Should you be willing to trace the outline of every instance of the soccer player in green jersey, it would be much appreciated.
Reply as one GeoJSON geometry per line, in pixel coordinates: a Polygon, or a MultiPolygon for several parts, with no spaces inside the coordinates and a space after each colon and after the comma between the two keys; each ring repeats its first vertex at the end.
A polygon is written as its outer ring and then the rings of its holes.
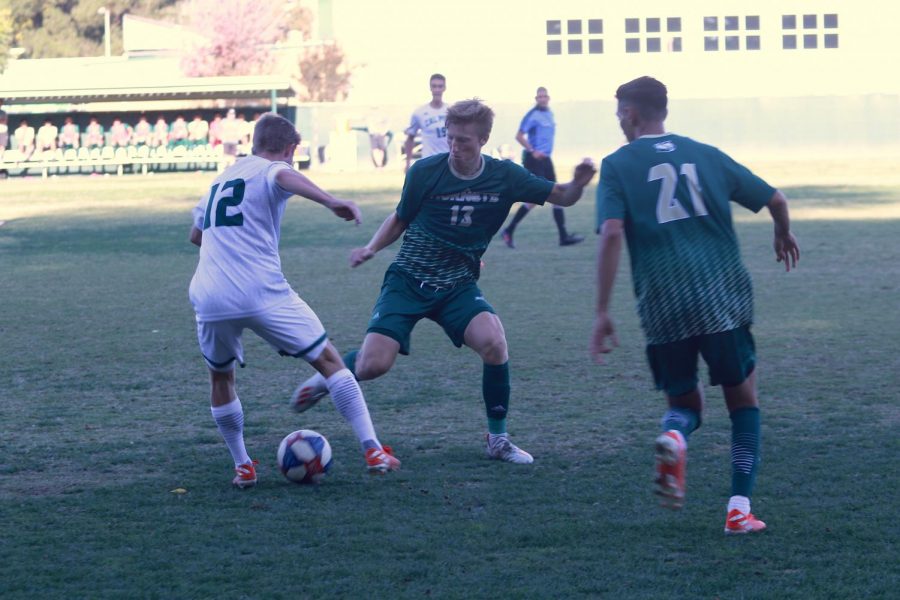
{"type": "MultiPolygon", "coordinates": [[[[411,331],[419,320],[427,317],[440,325],[457,348],[464,344],[474,350],[483,360],[482,388],[488,423],[487,453],[490,458],[521,464],[533,463],[532,456],[509,442],[506,425],[510,391],[507,343],[502,323],[477,286],[482,256],[516,201],[565,206],[574,205],[597,170],[589,159],[576,167],[571,183],[557,184],[534,175],[510,161],[492,159],[481,152],[490,135],[494,112],[478,100],[465,100],[450,106],[446,119],[449,151],[418,160],[408,171],[398,207],[382,224],[366,246],[352,250],[350,266],[357,267],[404,235],[403,243],[388,269],[361,348],[347,355],[344,360],[359,380],[371,380],[384,374],[392,367],[398,354],[409,354],[411,331]]],[[[291,402],[298,411],[306,410],[327,393],[321,377],[313,377],[299,386],[291,402]]]]}
{"type": "Polygon", "coordinates": [[[731,218],[730,200],[756,212],[767,206],[773,220],[775,258],[790,270],[799,260],[799,247],[790,229],[787,201],[782,194],[716,148],[665,131],[664,121],[667,115],[667,90],[661,82],[644,76],[617,88],[617,117],[629,143],[602,160],[597,198],[598,224],[601,232],[598,255],[598,296],[591,350],[597,362],[617,344],[615,328],[608,312],[624,236],[630,254],[633,283],[641,324],[647,339],[647,355],[657,388],[664,391],[669,407],[662,420],[662,432],[656,440],[657,488],[665,506],[680,509],[684,501],[687,439],[700,424],[704,395],[697,378],[698,355],[703,357],[709,368],[711,385],[722,385],[732,424],[732,495],[728,503],[725,534],[739,534],[764,530],[766,525],[751,514],[750,500],[759,458],[760,414],[755,382],[755,351],[750,329],[753,308],[750,276],[742,264],[731,218]]]}

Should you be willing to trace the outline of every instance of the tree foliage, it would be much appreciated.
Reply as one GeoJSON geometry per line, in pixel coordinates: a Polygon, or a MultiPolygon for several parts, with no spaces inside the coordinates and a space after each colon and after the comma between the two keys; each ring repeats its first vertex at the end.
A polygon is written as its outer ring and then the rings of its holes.
{"type": "Polygon", "coordinates": [[[10,9],[6,0],[0,0],[0,74],[4,70],[12,40],[13,27],[12,14],[10,9]]]}
{"type": "Polygon", "coordinates": [[[300,92],[299,96],[302,101],[337,101],[346,99],[350,88],[351,71],[346,64],[344,53],[337,44],[328,44],[309,48],[303,52],[299,61],[300,71],[300,81],[305,89],[300,92]]]}
{"type": "Polygon", "coordinates": [[[173,14],[177,0],[7,0],[11,12],[13,36],[12,45],[24,48],[23,58],[52,58],[102,55],[104,51],[104,16],[97,11],[104,6],[110,11],[110,35],[113,54],[120,54],[122,50],[121,19],[125,13],[154,18],[162,18],[173,14]]]}

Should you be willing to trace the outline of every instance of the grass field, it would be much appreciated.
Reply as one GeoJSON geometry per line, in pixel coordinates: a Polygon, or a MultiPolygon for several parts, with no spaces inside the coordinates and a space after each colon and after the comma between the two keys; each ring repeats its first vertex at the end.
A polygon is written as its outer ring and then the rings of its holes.
{"type": "MultiPolygon", "coordinates": [[[[237,374],[249,452],[261,461],[259,487],[242,493],[231,488],[231,461],[209,414],[206,370],[198,352],[187,287],[196,262],[196,249],[187,242],[190,210],[210,175],[0,181],[0,331],[4,363],[0,370],[0,597],[13,598],[897,598],[899,529],[891,504],[898,493],[900,354],[900,184],[896,168],[842,179],[821,165],[758,165],[758,172],[780,185],[783,174],[803,254],[798,270],[787,275],[771,256],[771,226],[766,217],[736,210],[737,228],[756,289],[756,334],[763,419],[763,458],[753,508],[770,526],[763,535],[737,539],[723,537],[724,506],[729,492],[729,423],[719,390],[710,390],[705,426],[692,437],[687,507],[677,515],[658,508],[651,493],[652,445],[664,403],[652,387],[625,267],[613,302],[622,344],[603,367],[591,363],[587,351],[594,298],[594,243],[560,249],[548,208],[532,214],[520,227],[514,252],[497,243],[486,253],[482,288],[504,321],[509,338],[513,384],[510,427],[515,440],[537,458],[530,468],[485,459],[479,359],[469,350],[456,350],[433,323],[422,323],[413,336],[413,350],[387,377],[362,385],[381,437],[403,459],[403,470],[382,479],[366,476],[353,434],[328,401],[301,416],[287,410],[289,392],[312,371],[305,363],[279,357],[250,333],[245,339],[248,366],[237,374]],[[303,427],[326,434],[335,452],[335,468],[320,487],[288,484],[275,470],[274,451],[284,434],[303,427]]],[[[365,242],[399,197],[400,173],[364,176],[312,173],[318,182],[361,203],[367,221],[357,229],[307,201],[291,200],[283,223],[282,256],[287,278],[319,314],[339,350],[358,346],[393,247],[355,271],[346,266],[349,249],[365,242]]],[[[572,230],[591,232],[594,188],[568,214],[572,230]]]]}

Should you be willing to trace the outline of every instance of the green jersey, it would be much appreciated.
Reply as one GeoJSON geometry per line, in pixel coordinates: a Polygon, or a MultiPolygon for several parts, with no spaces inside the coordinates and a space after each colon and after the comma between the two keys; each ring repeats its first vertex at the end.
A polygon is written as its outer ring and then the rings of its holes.
{"type": "Polygon", "coordinates": [[[667,134],[656,136],[642,136],[603,159],[597,197],[598,227],[607,219],[623,219],[639,316],[649,344],[667,343],[695,336],[731,330],[751,323],[753,314],[751,279],[741,260],[737,238],[732,225],[730,200],[756,212],[768,203],[776,190],[716,148],[676,135],[667,134]]]}
{"type": "Polygon", "coordinates": [[[514,202],[543,204],[553,189],[554,183],[530,173],[515,163],[484,156],[482,169],[470,178],[464,178],[451,170],[448,153],[442,153],[417,161],[408,172],[396,212],[400,220],[408,224],[402,244],[394,261],[399,268],[418,281],[441,287],[477,280],[480,274],[480,259],[494,236],[503,224],[514,202]]]}

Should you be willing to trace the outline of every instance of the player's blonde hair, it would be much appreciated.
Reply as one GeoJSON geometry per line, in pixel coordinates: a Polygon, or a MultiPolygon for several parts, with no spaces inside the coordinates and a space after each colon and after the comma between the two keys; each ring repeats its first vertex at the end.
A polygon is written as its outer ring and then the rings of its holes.
{"type": "Polygon", "coordinates": [[[253,154],[261,152],[281,153],[291,145],[298,144],[301,138],[299,133],[291,122],[285,118],[274,113],[265,113],[257,122],[254,129],[253,144],[253,154]]]}
{"type": "Polygon", "coordinates": [[[448,110],[445,123],[448,128],[451,124],[460,125],[465,125],[471,123],[477,124],[479,136],[485,140],[489,137],[492,129],[494,114],[493,110],[489,107],[481,102],[477,97],[472,99],[460,101],[452,105],[448,110]]]}

